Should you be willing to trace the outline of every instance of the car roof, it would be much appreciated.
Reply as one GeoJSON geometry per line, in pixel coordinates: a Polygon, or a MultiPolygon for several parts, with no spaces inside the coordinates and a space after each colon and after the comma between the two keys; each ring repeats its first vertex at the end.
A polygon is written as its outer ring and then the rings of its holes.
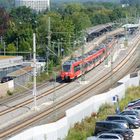
{"type": "Polygon", "coordinates": [[[111,133],[105,132],[97,136],[97,140],[98,138],[99,137],[103,135],[114,136],[120,137],[118,138],[123,138],[123,136],[119,134],[111,133]]]}
{"type": "Polygon", "coordinates": [[[130,129],[126,129],[114,128],[116,129],[112,129],[107,132],[121,132],[132,131],[130,129]]]}
{"type": "Polygon", "coordinates": [[[111,123],[109,124],[113,123],[118,124],[117,122],[109,121],[98,121],[95,123],[111,123]]]}
{"type": "Polygon", "coordinates": [[[133,103],[139,101],[140,99],[140,98],[135,100],[134,100],[128,103],[133,103]]]}
{"type": "Polygon", "coordinates": [[[99,135],[97,136],[104,135],[110,135],[115,136],[113,135],[117,136],[115,135],[119,136],[117,135],[121,136],[118,134],[113,133],[105,132],[103,133],[102,133],[99,135]]]}
{"type": "Polygon", "coordinates": [[[125,117],[121,115],[108,115],[110,116],[106,116],[109,117],[125,117]]]}

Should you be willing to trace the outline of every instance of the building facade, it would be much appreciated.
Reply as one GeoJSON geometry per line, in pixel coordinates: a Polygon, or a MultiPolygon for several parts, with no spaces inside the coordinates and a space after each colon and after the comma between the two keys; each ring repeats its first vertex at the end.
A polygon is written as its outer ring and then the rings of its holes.
{"type": "Polygon", "coordinates": [[[41,12],[47,10],[50,4],[50,0],[15,0],[15,5],[16,7],[23,6],[29,7],[34,10],[38,12],[41,12]]]}

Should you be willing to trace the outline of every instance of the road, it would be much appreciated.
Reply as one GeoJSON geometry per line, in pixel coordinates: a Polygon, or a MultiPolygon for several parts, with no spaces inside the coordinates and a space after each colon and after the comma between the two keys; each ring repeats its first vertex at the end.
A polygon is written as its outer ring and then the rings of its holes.
{"type": "Polygon", "coordinates": [[[135,129],[133,130],[134,134],[133,140],[140,140],[140,127],[139,129],[135,129]]]}

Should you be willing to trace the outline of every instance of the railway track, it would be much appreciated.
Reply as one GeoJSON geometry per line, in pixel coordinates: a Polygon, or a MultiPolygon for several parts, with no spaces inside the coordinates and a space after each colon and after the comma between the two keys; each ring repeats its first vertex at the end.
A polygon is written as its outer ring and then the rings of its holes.
{"type": "MultiPolygon", "coordinates": [[[[2,116],[8,113],[20,108],[21,107],[23,107],[33,102],[34,98],[33,100],[33,97],[32,97],[29,99],[25,101],[19,103],[13,106],[7,106],[6,104],[13,101],[14,100],[18,98],[20,98],[24,97],[29,94],[29,92],[25,92],[25,94],[23,95],[19,95],[11,98],[7,100],[0,103],[0,104],[8,107],[8,108],[1,111],[0,112],[0,116],[2,116]]],[[[54,88],[53,88],[49,90],[48,91],[41,94],[37,96],[37,100],[43,98],[45,96],[47,96],[54,92],[54,88]]],[[[66,84],[65,82],[62,87],[62,85],[58,85],[55,89],[56,90],[62,89],[63,87],[68,85],[68,83],[66,84]]],[[[44,86],[49,84],[50,83],[46,83],[42,85],[37,87],[38,89],[37,89],[38,91],[40,87],[41,88],[44,87],[44,86]]]]}
{"type": "MultiPolygon", "coordinates": [[[[27,100],[17,104],[16,105],[1,111],[0,114],[0,116],[5,115],[5,114],[13,111],[21,107],[28,105],[28,104],[33,102],[33,100],[35,99],[31,98],[27,100]]],[[[37,95],[37,100],[40,100],[38,99],[45,97],[43,96],[47,96],[54,92],[54,88],[53,88],[49,90],[48,91],[43,93],[39,95],[37,95]]],[[[63,89],[62,88],[68,85],[68,83],[64,83],[62,84],[57,86],[56,85],[55,90],[63,89]]]]}
{"type": "MultiPolygon", "coordinates": [[[[27,91],[23,91],[22,94],[16,93],[18,94],[16,94],[11,97],[12,96],[5,98],[7,99],[1,99],[0,101],[0,105],[4,105],[10,102],[12,102],[23,97],[27,96],[31,93],[32,93],[33,88],[29,88],[27,91]]],[[[41,85],[37,85],[37,89],[38,91],[43,88],[50,85],[51,82],[45,81],[47,82],[42,83],[41,85]]],[[[58,79],[57,82],[59,83],[63,83],[61,82],[63,81],[58,79]]]]}
{"type": "MultiPolygon", "coordinates": [[[[112,72],[110,71],[105,75],[97,81],[94,83],[92,83],[83,89],[79,92],[64,99],[61,100],[63,101],[58,101],[54,103],[55,109],[51,106],[48,106],[46,110],[43,110],[41,111],[29,118],[27,118],[19,122],[18,121],[16,125],[9,126],[8,128],[4,128],[3,130],[0,130],[0,138],[4,138],[8,136],[16,133],[22,130],[22,129],[27,127],[38,121],[43,119],[44,118],[45,118],[56,110],[58,110],[64,107],[64,108],[70,104],[74,101],[77,100],[83,96],[84,96],[90,91],[94,89],[98,86],[100,85],[107,80],[113,75],[120,71],[125,65],[125,64],[129,62],[135,53],[137,47],[140,42],[140,41],[137,41],[134,48],[131,49],[128,54],[117,66],[112,69],[112,72]]],[[[131,67],[133,68],[136,63],[136,60],[130,64],[134,64],[131,67]]],[[[125,72],[127,72],[131,69],[127,69],[127,71],[125,72]]]]}

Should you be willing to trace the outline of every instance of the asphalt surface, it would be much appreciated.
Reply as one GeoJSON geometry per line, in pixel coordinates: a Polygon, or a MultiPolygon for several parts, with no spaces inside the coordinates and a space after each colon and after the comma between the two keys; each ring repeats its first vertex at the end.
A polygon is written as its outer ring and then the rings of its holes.
{"type": "Polygon", "coordinates": [[[133,140],[140,140],[140,127],[139,129],[135,129],[133,130],[134,134],[133,140]]]}

